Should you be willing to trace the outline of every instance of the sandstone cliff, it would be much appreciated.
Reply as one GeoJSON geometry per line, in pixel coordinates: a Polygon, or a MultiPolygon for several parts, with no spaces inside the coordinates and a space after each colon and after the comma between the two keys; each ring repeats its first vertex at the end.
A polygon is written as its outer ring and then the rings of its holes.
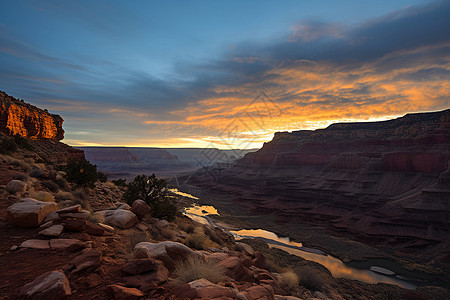
{"type": "Polygon", "coordinates": [[[450,188],[448,181],[450,154],[450,110],[430,113],[410,114],[398,119],[380,122],[334,124],[325,129],[310,131],[279,132],[257,152],[250,153],[226,170],[211,170],[194,174],[189,180],[189,184],[205,188],[213,192],[231,194],[235,202],[260,213],[275,214],[279,222],[296,222],[322,225],[336,233],[407,252],[434,253],[440,252],[444,258],[450,251],[450,188]]]}
{"type": "Polygon", "coordinates": [[[1,131],[9,135],[15,135],[15,134],[32,139],[45,139],[62,140],[64,137],[64,131],[62,127],[63,119],[58,115],[51,114],[46,111],[9,96],[5,93],[0,91],[0,131],[1,131]]]}

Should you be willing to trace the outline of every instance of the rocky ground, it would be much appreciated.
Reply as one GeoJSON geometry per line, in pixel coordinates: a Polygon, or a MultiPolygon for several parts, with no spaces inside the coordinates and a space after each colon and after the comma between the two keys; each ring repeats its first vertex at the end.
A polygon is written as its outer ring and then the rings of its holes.
{"type": "MultiPolygon", "coordinates": [[[[53,164],[36,163],[23,152],[11,156],[3,154],[0,166],[0,267],[0,299],[202,299],[439,299],[448,296],[447,292],[439,289],[410,291],[384,284],[370,285],[353,281],[333,278],[328,271],[319,265],[288,254],[280,250],[268,249],[266,244],[250,240],[240,243],[234,241],[233,237],[220,229],[199,224],[181,215],[171,222],[153,218],[147,205],[142,201],[135,201],[132,207],[120,201],[125,189],[110,182],[98,183],[92,189],[80,189],[62,180],[62,175],[53,164]]],[[[189,203],[184,199],[180,199],[179,203],[189,203]]]]}

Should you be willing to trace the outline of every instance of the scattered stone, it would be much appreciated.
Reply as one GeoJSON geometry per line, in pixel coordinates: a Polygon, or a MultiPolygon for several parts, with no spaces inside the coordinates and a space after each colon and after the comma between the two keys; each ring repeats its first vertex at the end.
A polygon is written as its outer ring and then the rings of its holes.
{"type": "Polygon", "coordinates": [[[169,226],[170,223],[166,220],[159,220],[155,225],[159,230],[160,228],[160,230],[165,228],[169,226]]]}
{"type": "Polygon", "coordinates": [[[49,242],[50,241],[46,240],[31,239],[23,242],[19,247],[22,248],[41,249],[49,249],[50,247],[49,242]]]}
{"type": "Polygon", "coordinates": [[[29,299],[44,300],[52,299],[57,300],[64,299],[71,294],[71,290],[69,282],[63,272],[58,270],[49,272],[40,276],[33,281],[23,286],[20,292],[20,296],[25,299],[29,299]]]}
{"type": "Polygon", "coordinates": [[[84,211],[73,213],[59,213],[59,216],[62,218],[74,218],[85,219],[90,216],[91,213],[89,211],[85,210],[82,210],[84,211]]]}
{"type": "Polygon", "coordinates": [[[138,222],[138,219],[136,215],[130,211],[119,208],[115,210],[109,210],[99,211],[98,213],[102,214],[104,218],[106,223],[109,225],[125,229],[131,228],[133,226],[138,222]]]}
{"type": "Polygon", "coordinates": [[[131,300],[138,299],[144,296],[144,294],[139,290],[135,288],[129,288],[116,284],[112,285],[108,285],[108,289],[113,296],[115,300],[131,300]]]}
{"type": "Polygon", "coordinates": [[[54,249],[61,249],[68,248],[77,244],[81,244],[80,240],[76,239],[51,239],[50,242],[50,247],[54,249]]]}
{"type": "Polygon", "coordinates": [[[45,219],[49,214],[57,209],[57,204],[53,202],[44,202],[40,201],[30,198],[24,198],[7,208],[7,217],[10,223],[14,224],[21,227],[37,227],[42,224],[45,219]]]}
{"type": "Polygon", "coordinates": [[[253,276],[251,271],[244,267],[244,266],[238,257],[231,256],[219,262],[217,265],[220,266],[224,267],[226,270],[225,274],[230,277],[238,281],[242,281],[253,282],[254,280],[253,276]]]}
{"type": "Polygon", "coordinates": [[[125,276],[122,278],[124,282],[127,286],[137,287],[143,291],[147,292],[153,289],[155,289],[158,284],[166,281],[169,276],[169,272],[165,266],[161,263],[155,265],[157,266],[156,270],[134,275],[125,276]]]}
{"type": "Polygon", "coordinates": [[[53,225],[39,232],[39,235],[42,235],[50,237],[56,237],[60,236],[64,228],[64,226],[62,225],[53,225]]]}
{"type": "Polygon", "coordinates": [[[72,206],[63,208],[56,211],[56,213],[62,214],[63,213],[77,213],[82,211],[82,208],[80,204],[79,204],[72,206]]]}
{"type": "Polygon", "coordinates": [[[24,193],[25,192],[27,184],[24,182],[20,180],[11,180],[6,186],[5,190],[11,194],[22,193],[24,193]]]}
{"type": "Polygon", "coordinates": [[[214,284],[203,278],[191,282],[186,284],[182,284],[177,286],[172,290],[174,294],[181,299],[198,299],[196,298],[205,299],[234,299],[234,291],[230,288],[221,286],[214,284]]]}
{"type": "Polygon", "coordinates": [[[14,251],[19,248],[18,247],[17,245],[13,245],[10,249],[10,251],[14,251]]]}
{"type": "Polygon", "coordinates": [[[302,299],[297,297],[291,296],[290,296],[274,295],[274,299],[277,300],[302,300],[302,299]]]}
{"type": "Polygon", "coordinates": [[[142,259],[135,259],[129,262],[122,267],[122,271],[127,274],[132,275],[136,275],[141,274],[146,272],[155,271],[162,265],[162,262],[153,258],[146,258],[142,259]]]}
{"type": "Polygon", "coordinates": [[[88,234],[99,235],[104,235],[105,231],[106,230],[102,227],[89,221],[86,221],[85,226],[85,230],[88,234]]]}
{"type": "Polygon", "coordinates": [[[143,231],[147,231],[148,229],[148,228],[145,224],[141,223],[137,223],[136,225],[136,229],[137,228],[143,231]]]}
{"type": "Polygon", "coordinates": [[[195,251],[184,245],[180,243],[169,241],[165,241],[157,243],[146,242],[142,242],[137,244],[134,249],[134,258],[141,258],[152,257],[161,260],[164,264],[169,270],[174,270],[174,260],[182,260],[186,259],[190,255],[196,255],[195,251]]]}
{"type": "Polygon", "coordinates": [[[127,203],[117,202],[115,204],[117,208],[118,209],[129,210],[127,211],[131,210],[130,204],[129,206],[127,203]]]}
{"type": "Polygon", "coordinates": [[[76,273],[86,269],[89,268],[98,266],[100,264],[101,254],[97,251],[93,249],[89,248],[87,248],[82,251],[80,255],[76,256],[70,263],[71,268],[70,266],[69,270],[72,270],[72,273],[76,273]]]}
{"type": "Polygon", "coordinates": [[[235,250],[245,254],[245,255],[253,257],[255,256],[255,252],[251,246],[247,244],[239,242],[238,241],[235,245],[235,250]]]}
{"type": "Polygon", "coordinates": [[[53,221],[49,221],[47,222],[46,222],[41,225],[40,224],[40,228],[46,228],[50,227],[53,223],[53,221]]]}
{"type": "Polygon", "coordinates": [[[59,214],[56,212],[52,212],[45,218],[44,222],[48,222],[53,221],[60,219],[59,214]]]}
{"type": "Polygon", "coordinates": [[[110,232],[113,233],[115,232],[115,229],[112,227],[108,225],[101,223],[99,223],[95,224],[101,227],[105,230],[110,232]]]}
{"type": "Polygon", "coordinates": [[[131,209],[132,212],[136,214],[136,215],[139,219],[143,219],[146,215],[150,213],[151,209],[143,200],[139,199],[133,202],[131,209]]]}
{"type": "Polygon", "coordinates": [[[86,220],[84,219],[65,219],[63,225],[64,223],[64,228],[69,231],[73,231],[80,232],[85,231],[86,227],[86,220]]]}
{"type": "Polygon", "coordinates": [[[274,293],[273,288],[269,285],[257,285],[246,289],[243,293],[249,300],[264,299],[272,300],[276,298],[274,298],[274,293]]]}

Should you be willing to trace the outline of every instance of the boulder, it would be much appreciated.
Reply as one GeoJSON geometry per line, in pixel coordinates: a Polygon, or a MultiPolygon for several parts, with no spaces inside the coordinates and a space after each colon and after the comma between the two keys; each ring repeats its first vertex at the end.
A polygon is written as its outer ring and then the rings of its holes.
{"type": "Polygon", "coordinates": [[[273,288],[269,285],[257,285],[246,289],[243,293],[247,298],[249,300],[265,299],[270,300],[275,300],[273,288]]]}
{"type": "Polygon", "coordinates": [[[136,259],[132,260],[126,264],[122,267],[122,271],[127,274],[132,275],[136,275],[152,271],[156,271],[162,264],[162,262],[153,258],[146,258],[142,259],[136,259]]]}
{"type": "Polygon", "coordinates": [[[72,270],[72,273],[76,273],[89,268],[98,266],[100,263],[101,256],[100,252],[90,248],[88,248],[83,250],[80,254],[71,260],[69,270],[72,270]]]}
{"type": "Polygon", "coordinates": [[[20,292],[20,297],[24,299],[32,299],[39,300],[56,299],[54,300],[64,299],[71,294],[71,290],[69,282],[64,273],[58,270],[49,272],[40,276],[33,281],[23,286],[20,292]]]}
{"type": "Polygon", "coordinates": [[[90,216],[91,213],[90,212],[86,210],[82,210],[81,212],[73,212],[63,213],[59,213],[59,216],[62,218],[75,218],[84,219],[90,216]]]}
{"type": "Polygon", "coordinates": [[[186,284],[182,284],[177,286],[172,290],[174,294],[181,299],[235,299],[235,294],[233,289],[214,284],[203,278],[191,282],[186,284]]]}
{"type": "Polygon", "coordinates": [[[130,227],[134,226],[138,221],[137,217],[133,212],[119,208],[115,210],[107,210],[97,212],[99,213],[104,217],[106,224],[124,229],[132,228],[130,227]]]}
{"type": "Polygon", "coordinates": [[[85,226],[85,232],[89,234],[98,235],[104,235],[106,230],[103,227],[93,223],[89,221],[86,221],[85,226]]]}
{"type": "Polygon", "coordinates": [[[225,274],[230,277],[238,281],[242,281],[253,282],[254,280],[252,272],[244,266],[238,257],[231,256],[221,261],[217,264],[217,266],[221,266],[225,268],[226,270],[225,274]]]}
{"type": "Polygon", "coordinates": [[[21,227],[37,227],[42,224],[47,216],[52,212],[56,211],[57,207],[57,204],[53,202],[44,202],[40,201],[30,198],[24,198],[10,206],[7,210],[7,217],[10,223],[14,224],[21,227]]]}
{"type": "Polygon", "coordinates": [[[238,241],[235,245],[235,250],[240,252],[248,256],[253,257],[255,256],[255,252],[251,246],[247,244],[239,242],[238,241]]]}
{"type": "Polygon", "coordinates": [[[6,186],[5,190],[11,194],[22,193],[24,193],[25,192],[27,184],[24,182],[20,180],[11,180],[6,186]]]}
{"type": "Polygon", "coordinates": [[[44,221],[44,222],[48,222],[53,221],[60,219],[59,214],[56,212],[50,212],[52,213],[48,214],[44,221]]]}
{"type": "Polygon", "coordinates": [[[169,241],[166,241],[157,243],[145,242],[138,243],[134,248],[134,258],[142,258],[151,257],[160,260],[164,263],[165,267],[170,270],[174,270],[174,262],[177,260],[182,260],[186,259],[190,255],[196,255],[195,251],[184,245],[180,243],[169,241]]]}
{"type": "Polygon", "coordinates": [[[73,231],[80,232],[85,231],[86,227],[86,219],[65,219],[63,223],[65,229],[69,231],[73,231]]]}
{"type": "Polygon", "coordinates": [[[64,228],[64,226],[62,225],[53,225],[39,232],[39,235],[43,235],[49,237],[56,237],[60,236],[64,228]]]}
{"type": "Polygon", "coordinates": [[[138,199],[133,202],[131,209],[132,212],[136,214],[136,215],[139,219],[143,219],[146,215],[150,213],[151,210],[149,206],[142,200],[138,199]]]}
{"type": "Polygon", "coordinates": [[[133,300],[138,299],[144,296],[144,294],[139,290],[135,288],[129,288],[116,284],[112,285],[109,285],[108,288],[109,291],[112,295],[114,300],[133,300]]]}

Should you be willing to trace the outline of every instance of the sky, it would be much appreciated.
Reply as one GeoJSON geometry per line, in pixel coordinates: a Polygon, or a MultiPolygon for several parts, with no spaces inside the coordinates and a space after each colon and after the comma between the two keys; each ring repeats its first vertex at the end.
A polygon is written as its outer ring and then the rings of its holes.
{"type": "Polygon", "coordinates": [[[398,117],[407,113],[442,110],[450,107],[450,1],[410,0],[368,1],[364,0],[278,1],[104,1],[17,0],[0,2],[0,90],[64,117],[65,143],[74,146],[213,147],[224,148],[255,148],[270,140],[275,132],[322,128],[336,122],[375,121],[398,117]]]}

